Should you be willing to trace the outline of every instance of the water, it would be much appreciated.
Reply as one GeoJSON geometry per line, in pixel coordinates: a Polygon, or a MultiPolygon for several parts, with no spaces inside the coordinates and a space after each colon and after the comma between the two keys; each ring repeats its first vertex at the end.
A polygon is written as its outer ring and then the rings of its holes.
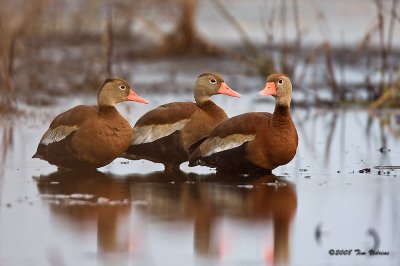
{"type": "MultiPolygon", "coordinates": [[[[400,255],[399,207],[400,171],[400,114],[399,110],[373,113],[363,109],[293,109],[292,113],[300,138],[297,155],[292,162],[273,171],[274,175],[256,178],[248,177],[239,178],[216,176],[212,170],[204,167],[190,168],[184,165],[182,174],[170,176],[164,174],[162,165],[144,161],[129,162],[122,158],[94,173],[57,172],[55,167],[43,161],[31,159],[39,140],[52,118],[58,113],[79,103],[93,103],[93,99],[79,96],[63,100],[58,105],[44,108],[22,107],[27,112],[21,116],[1,117],[0,208],[0,265],[275,265],[399,265],[400,255]],[[390,255],[355,255],[356,248],[367,252],[371,247],[390,255]],[[353,250],[350,256],[329,256],[331,250],[353,250]]],[[[242,100],[219,96],[214,97],[216,103],[223,107],[231,116],[248,111],[273,111],[273,102],[259,100],[254,94],[245,94],[242,100]]],[[[153,101],[148,105],[125,103],[118,108],[132,124],[146,111],[163,102],[192,99],[191,95],[143,95],[153,101]]]]}

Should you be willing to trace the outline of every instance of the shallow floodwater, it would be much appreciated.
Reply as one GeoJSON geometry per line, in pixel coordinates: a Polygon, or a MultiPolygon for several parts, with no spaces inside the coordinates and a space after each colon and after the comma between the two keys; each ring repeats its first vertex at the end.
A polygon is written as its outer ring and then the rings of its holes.
{"type": "MultiPolygon", "coordinates": [[[[0,134],[0,265],[229,265],[400,265],[400,195],[400,111],[369,112],[363,109],[336,110],[332,109],[307,109],[293,108],[292,114],[298,130],[300,143],[296,157],[287,165],[274,169],[273,175],[256,178],[248,177],[217,176],[212,170],[204,167],[190,168],[184,165],[182,173],[172,176],[164,174],[162,165],[144,161],[130,162],[122,158],[94,173],[57,172],[56,168],[43,161],[31,158],[42,135],[56,114],[79,103],[92,103],[85,97],[67,99],[55,106],[41,108],[23,107],[25,114],[15,117],[1,117],[0,134]],[[330,255],[329,250],[351,250],[351,255],[330,255]],[[382,254],[372,256],[367,253],[372,249],[382,254]],[[356,254],[357,248],[366,255],[356,254]]],[[[215,101],[227,111],[230,116],[249,111],[273,111],[273,104],[250,94],[240,99],[216,96],[215,101]]],[[[162,103],[177,100],[191,100],[190,95],[145,96],[153,101],[148,106],[131,103],[120,104],[119,110],[133,123],[146,111],[162,103]]]]}

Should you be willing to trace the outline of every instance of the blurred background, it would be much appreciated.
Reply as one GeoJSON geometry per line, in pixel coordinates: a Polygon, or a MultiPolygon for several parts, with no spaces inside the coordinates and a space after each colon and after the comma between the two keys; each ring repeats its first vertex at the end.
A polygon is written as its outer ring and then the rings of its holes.
{"type": "Polygon", "coordinates": [[[196,76],[207,69],[220,72],[240,90],[256,90],[267,75],[277,71],[287,73],[294,81],[295,91],[301,94],[293,99],[294,103],[321,104],[362,103],[376,107],[385,104],[394,104],[394,100],[398,99],[400,50],[398,0],[356,0],[340,1],[288,0],[279,1],[261,0],[242,1],[238,0],[187,0],[109,1],[91,0],[85,1],[35,0],[29,1],[5,0],[0,3],[0,58],[1,110],[12,110],[18,101],[40,106],[52,102],[53,96],[87,90],[96,90],[106,77],[113,76],[124,77],[142,90],[178,91],[189,90],[196,76]]]}
{"type": "Polygon", "coordinates": [[[167,265],[399,265],[400,261],[400,196],[400,5],[398,0],[145,0],[85,0],[1,0],[0,5],[0,265],[167,265]],[[274,72],[285,72],[294,84],[291,112],[299,134],[299,149],[292,162],[275,170],[273,175],[257,178],[238,179],[218,176],[208,168],[183,166],[181,175],[169,176],[161,172],[163,166],[145,161],[116,160],[92,175],[63,173],[45,162],[31,158],[43,133],[57,114],[79,104],[95,104],[97,90],[107,77],[121,77],[127,80],[138,94],[150,100],[150,105],[123,103],[117,109],[133,124],[145,112],[167,102],[178,101],[193,101],[193,85],[199,74],[210,71],[220,73],[228,85],[244,96],[240,99],[217,96],[212,99],[231,116],[254,111],[273,111],[273,97],[259,98],[255,93],[264,88],[266,76],[274,72]],[[375,256],[329,256],[329,249],[379,250],[390,254],[375,256]]]}

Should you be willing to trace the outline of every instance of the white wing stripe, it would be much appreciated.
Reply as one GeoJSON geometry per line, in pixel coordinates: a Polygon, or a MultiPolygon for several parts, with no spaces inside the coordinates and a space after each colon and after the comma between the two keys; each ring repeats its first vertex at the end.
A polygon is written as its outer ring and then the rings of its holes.
{"type": "Polygon", "coordinates": [[[191,120],[189,119],[185,119],[172,124],[154,125],[150,125],[139,127],[134,127],[133,130],[133,136],[132,140],[131,145],[138,145],[140,144],[152,142],[161,138],[168,136],[172,134],[176,131],[180,130],[191,120]]]}
{"type": "Polygon", "coordinates": [[[238,134],[234,134],[228,136],[224,138],[217,137],[209,139],[207,141],[200,145],[200,150],[203,157],[209,156],[215,153],[235,148],[240,146],[244,143],[252,140],[255,138],[255,134],[249,135],[238,134]]]}
{"type": "Polygon", "coordinates": [[[40,142],[42,144],[47,145],[52,143],[61,141],[73,132],[78,130],[79,129],[78,126],[74,125],[76,126],[59,126],[53,129],[49,129],[43,136],[40,142]]]}

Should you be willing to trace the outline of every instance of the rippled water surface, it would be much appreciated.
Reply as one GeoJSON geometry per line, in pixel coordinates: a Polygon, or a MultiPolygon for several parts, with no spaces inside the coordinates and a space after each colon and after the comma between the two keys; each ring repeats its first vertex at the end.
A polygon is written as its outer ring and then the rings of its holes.
{"type": "MultiPolygon", "coordinates": [[[[57,172],[56,168],[43,161],[31,159],[37,144],[54,115],[81,102],[90,103],[90,98],[64,99],[59,105],[44,108],[22,107],[26,114],[10,117],[1,117],[0,208],[0,265],[286,265],[400,265],[400,213],[400,111],[374,113],[361,109],[338,110],[293,108],[292,115],[297,127],[300,141],[297,154],[292,162],[273,171],[273,175],[255,178],[247,177],[217,176],[212,170],[203,167],[191,168],[183,166],[183,172],[173,176],[164,174],[162,165],[144,161],[130,162],[120,159],[94,173],[57,172]],[[386,255],[356,255],[356,248],[363,252],[372,249],[390,253],[386,255]],[[332,250],[352,250],[352,254],[337,256],[328,254],[332,250]]],[[[216,95],[215,100],[230,116],[249,111],[273,111],[273,102],[261,101],[249,94],[239,100],[216,95]]],[[[132,124],[146,111],[164,102],[191,99],[189,95],[169,95],[162,97],[155,95],[151,104],[147,106],[127,103],[121,104],[119,109],[132,124]]]]}

